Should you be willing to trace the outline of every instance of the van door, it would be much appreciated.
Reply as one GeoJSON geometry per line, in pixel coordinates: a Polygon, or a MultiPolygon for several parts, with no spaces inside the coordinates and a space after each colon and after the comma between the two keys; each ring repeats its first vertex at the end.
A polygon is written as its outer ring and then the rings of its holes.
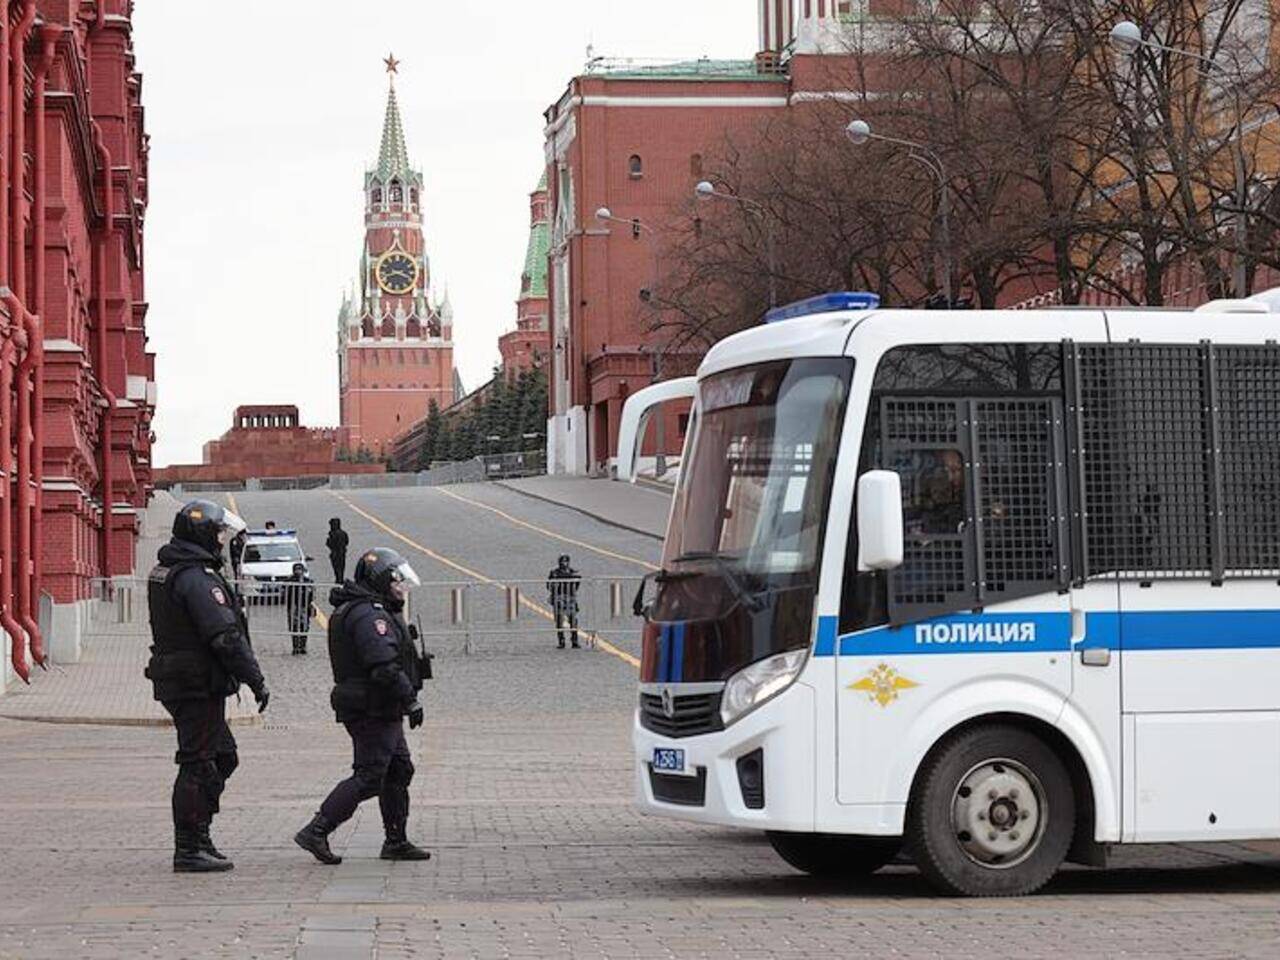
{"type": "Polygon", "coordinates": [[[875,396],[880,468],[896,471],[902,479],[905,539],[904,564],[886,577],[888,623],[839,639],[840,731],[839,798],[841,803],[867,803],[891,795],[902,757],[911,755],[922,714],[945,700],[944,714],[955,722],[984,711],[1018,710],[1034,697],[1047,717],[1055,719],[1071,689],[1071,616],[1064,422],[1061,396],[955,397],[875,396]]]}

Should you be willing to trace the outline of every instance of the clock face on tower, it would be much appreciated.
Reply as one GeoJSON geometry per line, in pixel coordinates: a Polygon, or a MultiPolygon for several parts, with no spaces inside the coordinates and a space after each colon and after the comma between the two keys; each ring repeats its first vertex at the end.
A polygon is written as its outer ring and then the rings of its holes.
{"type": "Polygon", "coordinates": [[[417,263],[413,258],[401,251],[392,251],[383,256],[376,262],[375,273],[378,284],[386,292],[395,295],[402,295],[412,290],[417,283],[419,271],[417,263]]]}

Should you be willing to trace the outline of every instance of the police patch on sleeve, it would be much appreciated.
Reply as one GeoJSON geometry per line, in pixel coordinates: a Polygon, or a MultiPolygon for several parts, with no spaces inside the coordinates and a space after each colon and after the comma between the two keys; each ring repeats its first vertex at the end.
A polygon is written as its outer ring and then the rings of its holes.
{"type": "Polygon", "coordinates": [[[386,636],[389,628],[387,621],[379,618],[380,619],[375,619],[374,624],[375,629],[380,636],[386,636]]]}
{"type": "Polygon", "coordinates": [[[218,586],[211,587],[211,594],[213,598],[218,604],[226,606],[227,604],[227,600],[224,591],[218,586]]]}

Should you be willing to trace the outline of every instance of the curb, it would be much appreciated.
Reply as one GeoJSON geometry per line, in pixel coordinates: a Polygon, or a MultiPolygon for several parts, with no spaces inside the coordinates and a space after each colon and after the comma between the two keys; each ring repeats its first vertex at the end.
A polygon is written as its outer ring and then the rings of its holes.
{"type": "Polygon", "coordinates": [[[525,497],[573,511],[607,525],[653,539],[661,543],[665,537],[618,521],[602,515],[568,503],[522,489],[511,485],[505,481],[495,480],[494,485],[499,486],[525,497]]]}
{"type": "MultiPolygon", "coordinates": [[[[25,722],[58,725],[76,725],[139,728],[156,728],[173,727],[173,720],[164,718],[122,717],[118,718],[104,717],[44,716],[18,716],[0,713],[0,719],[18,722],[25,722]]],[[[257,725],[262,722],[259,716],[232,716],[226,721],[229,726],[244,726],[257,725]]]]}

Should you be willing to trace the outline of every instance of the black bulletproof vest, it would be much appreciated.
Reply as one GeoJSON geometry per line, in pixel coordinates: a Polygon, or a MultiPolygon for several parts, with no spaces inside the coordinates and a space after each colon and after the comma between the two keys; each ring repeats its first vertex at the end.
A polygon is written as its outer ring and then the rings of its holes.
{"type": "Polygon", "coordinates": [[[171,566],[158,565],[149,573],[148,594],[150,621],[155,654],[163,654],[186,650],[203,650],[206,646],[199,636],[196,626],[176,593],[178,575],[185,570],[202,565],[198,563],[182,563],[171,566]]]}
{"type": "Polygon", "coordinates": [[[354,644],[346,632],[346,618],[353,606],[364,601],[358,601],[345,603],[331,615],[328,631],[328,648],[332,671],[335,684],[341,684],[347,681],[362,681],[367,679],[367,673],[360,663],[354,644]]]}

